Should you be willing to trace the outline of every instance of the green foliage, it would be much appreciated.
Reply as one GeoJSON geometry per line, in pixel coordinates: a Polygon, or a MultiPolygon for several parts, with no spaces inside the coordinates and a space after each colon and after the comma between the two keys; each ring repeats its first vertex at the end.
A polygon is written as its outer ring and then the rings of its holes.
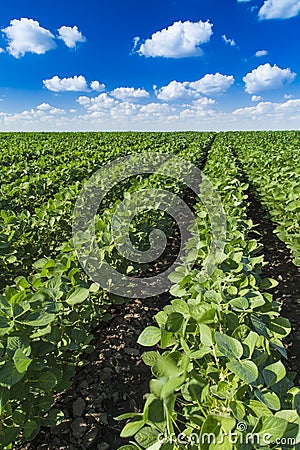
{"type": "Polygon", "coordinates": [[[260,132],[226,133],[231,147],[236,150],[246,175],[254,186],[259,198],[276,225],[275,232],[278,236],[290,249],[294,257],[293,261],[296,266],[300,266],[300,168],[299,164],[300,154],[300,134],[298,130],[288,132],[260,132]]]}
{"type": "MultiPolygon", "coordinates": [[[[287,354],[282,341],[290,332],[290,323],[280,316],[280,306],[267,291],[277,285],[274,280],[261,278],[261,268],[265,264],[258,241],[247,236],[253,225],[247,217],[247,184],[242,181],[239,167],[230,146],[234,145],[249,177],[277,225],[277,233],[292,249],[297,265],[299,257],[299,170],[291,165],[297,158],[299,134],[219,134],[209,154],[205,170],[218,192],[227,215],[227,237],[225,254],[210,280],[201,279],[199,270],[208,253],[211,242],[211,230],[207,212],[200,201],[195,206],[201,244],[196,250],[193,239],[186,245],[189,250],[197,253],[197,268],[191,270],[187,258],[170,278],[173,284],[170,292],[175,299],[154,317],[158,326],[145,328],[138,341],[145,347],[161,347],[143,354],[143,360],[151,369],[153,376],[142,413],[123,415],[118,420],[132,420],[124,426],[122,437],[135,439],[122,449],[170,450],[181,448],[196,450],[195,446],[187,444],[159,443],[158,436],[163,432],[168,437],[183,430],[188,437],[194,432],[202,436],[208,433],[239,432],[238,424],[243,421],[250,432],[271,434],[273,439],[291,437],[300,443],[300,392],[292,383],[293,376],[287,373],[281,360],[287,354]],[[264,150],[270,142],[272,152],[264,150]]],[[[149,151],[170,152],[200,165],[213,134],[190,133],[25,133],[1,134],[0,237],[0,267],[2,276],[0,284],[0,448],[11,448],[12,442],[31,440],[37,435],[41,426],[53,426],[64,418],[61,412],[51,408],[55,394],[69,388],[76,366],[83,364],[82,355],[91,351],[92,329],[102,320],[109,320],[108,309],[113,304],[121,304],[126,300],[106,293],[97,284],[90,281],[79,265],[70,240],[73,207],[83,184],[95,170],[116,158],[134,152],[149,151]]],[[[120,184],[106,199],[96,218],[96,232],[101,256],[121,272],[137,275],[148,266],[130,263],[118,253],[110,232],[111,214],[121,201],[129,199],[136,190],[154,187],[169,189],[178,194],[185,193],[184,187],[170,179],[155,176],[137,177],[120,184]]],[[[148,235],[157,225],[169,235],[172,223],[163,213],[155,211],[132,220],[130,231],[133,245],[145,251],[148,235]]],[[[202,449],[251,450],[244,444],[231,444],[227,437],[222,445],[203,443],[202,449]]]]}
{"type": "MultiPolygon", "coordinates": [[[[145,424],[137,434],[126,425],[126,436],[134,436],[137,444],[143,446],[139,433],[149,429],[157,434],[157,442],[147,449],[163,449],[165,445],[168,449],[245,450],[257,448],[280,448],[273,442],[282,438],[294,438],[298,448],[300,441],[299,389],[292,385],[293,374],[287,374],[281,358],[287,356],[282,340],[291,332],[288,320],[280,317],[280,305],[272,300],[272,295],[266,291],[277,285],[273,279],[262,279],[261,270],[265,262],[260,254],[261,246],[258,241],[247,238],[254,224],[247,217],[247,185],[242,180],[236,159],[221,133],[209,153],[205,171],[218,191],[227,214],[227,239],[223,259],[210,279],[202,280],[199,269],[190,270],[187,275],[183,269],[169,277],[174,284],[170,292],[176,297],[155,316],[158,327],[149,327],[144,330],[139,340],[141,345],[160,343],[160,352],[151,351],[142,357],[151,368],[153,376],[143,411],[143,420],[139,419],[138,425],[145,424]],[[245,443],[245,431],[259,436],[261,444],[256,447],[245,443]],[[204,441],[211,432],[218,441],[227,432],[222,444],[204,441]],[[182,432],[187,438],[185,445],[173,439],[182,432]],[[192,435],[200,436],[200,443],[194,446],[188,439],[192,435]],[[238,439],[234,444],[227,436],[230,432],[237,433],[238,439]],[[263,445],[263,437],[267,433],[270,438],[267,447],[263,445]],[[165,436],[165,443],[158,443],[158,437],[163,432],[165,436]],[[157,336],[148,343],[144,336],[157,336]],[[239,428],[242,422],[246,429],[239,428]],[[162,334],[159,340],[159,328],[162,334]]],[[[199,202],[196,206],[199,231],[202,239],[198,255],[197,264],[200,268],[209,251],[210,239],[210,226],[202,206],[199,202]]],[[[283,444],[280,449],[291,448],[283,444]]]]}
{"type": "Polygon", "coordinates": [[[100,290],[94,291],[94,286],[84,278],[83,272],[77,279],[77,287],[73,286],[74,282],[73,274],[78,265],[75,253],[65,248],[54,263],[46,259],[38,261],[36,272],[27,278],[24,283],[6,288],[0,303],[0,315],[3,324],[8,323],[2,330],[0,341],[2,349],[0,367],[0,444],[5,446],[13,431],[17,435],[23,430],[25,439],[29,440],[35,437],[41,425],[54,424],[62,419],[61,414],[49,416],[48,412],[53,403],[53,397],[56,392],[61,392],[70,386],[69,380],[74,375],[76,366],[80,361],[80,357],[83,352],[92,350],[90,344],[93,336],[90,332],[91,325],[96,325],[99,318],[105,314],[110,303],[106,295],[100,290]]]}
{"type": "MultiPolygon", "coordinates": [[[[90,281],[80,266],[70,240],[73,208],[77,197],[84,183],[94,171],[116,158],[133,152],[150,151],[179,153],[191,160],[200,161],[203,156],[203,148],[211,141],[212,133],[183,133],[24,133],[0,134],[1,161],[0,210],[0,268],[1,272],[0,293],[0,448],[11,448],[11,443],[23,440],[32,440],[37,434],[41,426],[53,426],[63,419],[62,412],[52,409],[55,394],[66,390],[70,386],[76,367],[83,364],[82,355],[93,350],[91,343],[93,337],[92,329],[98,325],[100,320],[109,320],[108,309],[112,304],[122,304],[125,300],[103,291],[97,284],[90,281]]],[[[155,176],[146,178],[137,177],[120,184],[108,195],[96,218],[96,231],[101,255],[115,267],[136,276],[143,267],[136,265],[130,267],[125,259],[116,252],[116,243],[112,241],[110,229],[112,212],[118,204],[137,190],[151,186],[165,187],[182,193],[182,186],[178,186],[175,181],[155,176]]],[[[156,211],[147,217],[137,217],[133,222],[130,229],[134,244],[142,249],[150,233],[157,225],[168,233],[171,221],[156,211]]],[[[139,420],[139,415],[125,433],[137,432],[144,424],[146,419],[139,420]]],[[[154,338],[148,334],[148,343],[154,338]]]]}

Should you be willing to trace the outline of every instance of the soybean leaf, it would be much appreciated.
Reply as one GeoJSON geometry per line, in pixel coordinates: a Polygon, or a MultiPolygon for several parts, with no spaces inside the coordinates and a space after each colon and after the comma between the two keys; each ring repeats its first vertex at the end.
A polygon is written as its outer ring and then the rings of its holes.
{"type": "Polygon", "coordinates": [[[136,434],[135,437],[136,442],[144,448],[147,449],[152,445],[157,442],[158,438],[158,432],[149,427],[145,427],[136,434]]]}
{"type": "Polygon", "coordinates": [[[281,361],[277,361],[276,363],[266,366],[263,370],[263,375],[266,385],[269,387],[276,383],[277,383],[283,379],[286,375],[286,370],[282,362],[281,361]]]}
{"type": "Polygon", "coordinates": [[[27,371],[28,368],[32,361],[32,359],[27,356],[23,353],[22,349],[17,349],[14,355],[13,359],[15,366],[19,373],[23,374],[23,373],[27,371]]]}
{"type": "Polygon", "coordinates": [[[75,306],[74,305],[83,303],[88,297],[89,295],[89,290],[85,288],[81,287],[78,287],[74,289],[74,290],[68,297],[65,302],[71,306],[75,306]]]}
{"type": "Polygon", "coordinates": [[[160,341],[161,337],[161,331],[158,327],[150,326],[145,329],[141,334],[138,339],[138,343],[143,346],[150,347],[155,345],[160,341]]]}
{"type": "Polygon", "coordinates": [[[220,353],[225,356],[229,359],[238,359],[242,357],[243,353],[243,348],[240,342],[237,340],[231,337],[221,333],[217,332],[216,333],[216,339],[217,347],[220,353]]]}
{"type": "Polygon", "coordinates": [[[266,393],[255,390],[255,396],[264,404],[270,409],[272,410],[279,411],[281,407],[280,399],[278,397],[274,392],[266,392],[266,393]]]}
{"type": "Polygon", "coordinates": [[[142,354],[142,358],[144,363],[149,366],[153,366],[157,361],[159,357],[160,356],[158,352],[152,351],[150,352],[146,352],[142,354]]]}
{"type": "Polygon", "coordinates": [[[13,323],[7,318],[3,316],[0,316],[0,336],[4,336],[5,334],[9,333],[9,332],[12,328],[13,327],[13,323]]]}
{"type": "Polygon", "coordinates": [[[248,384],[250,384],[254,382],[258,377],[258,369],[256,365],[251,361],[245,360],[241,361],[232,361],[228,363],[227,364],[228,369],[230,370],[236,375],[243,381],[248,384]]]}
{"type": "Polygon", "coordinates": [[[12,362],[8,361],[0,368],[0,386],[10,388],[14,385],[18,383],[23,377],[25,373],[20,373],[12,362]]]}
{"type": "Polygon", "coordinates": [[[179,331],[182,325],[184,320],[184,316],[181,313],[175,312],[168,316],[165,327],[166,331],[174,333],[179,331]]]}
{"type": "Polygon", "coordinates": [[[126,438],[129,437],[133,436],[145,425],[145,421],[143,419],[139,419],[128,423],[128,424],[125,425],[120,435],[120,437],[126,438]]]}
{"type": "Polygon", "coordinates": [[[46,326],[52,322],[56,319],[56,315],[54,314],[47,313],[46,311],[40,310],[42,311],[38,311],[30,313],[25,320],[19,322],[23,324],[32,327],[41,327],[46,326]]]}
{"type": "Polygon", "coordinates": [[[201,343],[205,346],[209,347],[213,345],[213,342],[211,330],[206,324],[199,324],[200,337],[201,343]]]}
{"type": "Polygon", "coordinates": [[[261,427],[255,432],[258,432],[259,436],[263,438],[263,436],[269,434],[270,436],[270,443],[274,442],[278,439],[282,438],[283,437],[288,424],[288,422],[284,419],[277,417],[271,416],[260,419],[262,420],[262,422],[261,427]]]}
{"type": "Polygon", "coordinates": [[[37,422],[33,420],[28,420],[24,425],[24,433],[25,439],[29,441],[33,439],[37,436],[38,433],[40,428],[37,422]]]}

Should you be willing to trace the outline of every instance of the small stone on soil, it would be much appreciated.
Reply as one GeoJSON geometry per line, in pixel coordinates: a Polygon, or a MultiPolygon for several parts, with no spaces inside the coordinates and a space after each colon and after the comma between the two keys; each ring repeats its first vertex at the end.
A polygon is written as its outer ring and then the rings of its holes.
{"type": "Polygon", "coordinates": [[[130,348],[125,348],[125,353],[129,355],[136,356],[138,356],[140,353],[138,349],[130,348]]]}
{"type": "Polygon", "coordinates": [[[74,402],[73,407],[73,416],[76,418],[82,417],[86,407],[86,403],[85,402],[82,398],[79,398],[74,402]]]}
{"type": "Polygon", "coordinates": [[[73,435],[75,439],[78,439],[84,435],[86,431],[87,427],[87,425],[85,421],[82,418],[78,418],[74,420],[71,426],[71,428],[73,435]]]}

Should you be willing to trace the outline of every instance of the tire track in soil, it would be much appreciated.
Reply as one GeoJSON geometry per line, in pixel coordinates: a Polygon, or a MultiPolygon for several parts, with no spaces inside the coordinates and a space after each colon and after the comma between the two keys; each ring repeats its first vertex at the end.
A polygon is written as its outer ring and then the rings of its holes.
{"type": "MultiPolygon", "coordinates": [[[[91,355],[84,355],[89,364],[78,369],[72,385],[69,391],[57,396],[54,407],[64,412],[65,419],[60,425],[50,428],[43,428],[33,442],[16,447],[16,449],[33,450],[83,450],[87,449],[96,450],[116,450],[129,441],[119,437],[125,422],[119,422],[113,419],[121,414],[134,411],[140,413],[144,404],[144,396],[149,390],[149,382],[152,376],[150,368],[143,363],[141,356],[145,349],[137,344],[138,335],[149,325],[156,325],[152,318],[173,298],[168,292],[160,296],[141,300],[134,300],[122,306],[116,307],[109,310],[113,317],[109,323],[101,323],[99,327],[94,333],[92,344],[96,347],[91,355]]],[[[199,165],[201,171],[205,165],[208,153],[216,138],[216,133],[208,144],[203,150],[204,154],[199,165]]],[[[184,199],[192,210],[197,200],[196,195],[189,190],[184,199]]],[[[169,256],[170,261],[177,254],[180,246],[176,240],[171,244],[172,252],[169,256]]],[[[161,261],[155,268],[159,272],[165,269],[165,263],[161,261]]],[[[155,274],[151,269],[151,277],[155,274]]]]}

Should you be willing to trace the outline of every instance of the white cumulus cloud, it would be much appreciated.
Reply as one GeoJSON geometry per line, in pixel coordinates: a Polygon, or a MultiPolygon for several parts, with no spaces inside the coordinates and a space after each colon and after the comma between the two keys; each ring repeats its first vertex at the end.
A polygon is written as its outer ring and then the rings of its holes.
{"type": "Polygon", "coordinates": [[[222,38],[224,42],[228,45],[232,46],[236,46],[236,42],[233,39],[229,38],[224,34],[223,36],[222,34],[222,38]]]}
{"type": "Polygon", "coordinates": [[[67,78],[62,78],[62,79],[57,76],[54,76],[50,79],[43,80],[43,83],[45,87],[49,90],[56,92],[73,91],[87,91],[88,89],[87,83],[85,77],[81,75],[80,76],[76,76],[67,78]]]}
{"type": "Polygon", "coordinates": [[[67,47],[71,48],[75,48],[77,43],[82,43],[86,41],[86,39],[83,35],[79,30],[77,26],[69,27],[71,26],[63,26],[58,29],[59,37],[62,41],[63,40],[67,47]]]}
{"type": "Polygon", "coordinates": [[[35,108],[39,111],[41,111],[44,113],[48,113],[56,115],[60,114],[64,114],[65,111],[62,109],[54,107],[47,103],[43,103],[39,105],[35,108]]]}
{"type": "Polygon", "coordinates": [[[155,33],[140,46],[138,53],[147,57],[155,57],[178,58],[196,56],[201,56],[203,52],[199,45],[209,42],[211,35],[213,34],[212,29],[213,25],[208,21],[205,22],[201,21],[193,22],[188,21],[184,22],[179,21],[174,23],[169,27],[155,33]]]}
{"type": "Polygon", "coordinates": [[[105,86],[106,88],[105,84],[98,82],[100,81],[94,80],[96,81],[92,81],[90,84],[91,89],[95,91],[102,92],[102,91],[105,90],[105,86]]]}
{"type": "Polygon", "coordinates": [[[264,4],[259,11],[259,17],[261,20],[266,19],[288,19],[294,17],[298,15],[300,11],[300,0],[265,0],[264,4]]]}
{"type": "Polygon", "coordinates": [[[255,54],[256,57],[261,57],[266,56],[268,55],[268,51],[266,50],[258,50],[255,54]]]}
{"type": "Polygon", "coordinates": [[[154,86],[157,98],[161,100],[168,101],[183,99],[191,97],[197,98],[203,94],[206,95],[216,95],[222,93],[226,91],[231,87],[234,82],[234,77],[220,74],[220,73],[214,74],[207,74],[202,78],[196,81],[190,82],[179,82],[175,80],[157,90],[154,86]]]}
{"type": "Polygon", "coordinates": [[[202,97],[198,99],[193,101],[192,104],[194,108],[198,109],[202,108],[201,109],[208,107],[210,105],[211,105],[215,104],[215,100],[206,97],[202,97]]]}
{"type": "Polygon", "coordinates": [[[251,101],[256,102],[263,100],[262,99],[262,97],[260,96],[254,95],[251,97],[251,101]]]}
{"type": "Polygon", "coordinates": [[[300,107],[300,99],[295,99],[293,100],[289,100],[283,103],[261,102],[257,105],[252,107],[242,108],[235,110],[232,114],[236,116],[255,119],[256,118],[269,117],[273,119],[279,118],[284,119],[288,121],[294,114],[298,114],[298,119],[299,121],[300,107]]]}
{"type": "MultiPolygon", "coordinates": [[[[65,110],[58,108],[52,106],[46,103],[44,103],[34,108],[29,110],[25,110],[20,113],[12,114],[3,114],[4,122],[7,124],[16,124],[17,126],[28,125],[32,124],[33,126],[37,124],[41,125],[43,127],[47,127],[50,123],[53,124],[52,120],[61,120],[65,114],[65,110]]],[[[57,122],[54,123],[57,125],[57,122]]],[[[54,125],[54,129],[56,128],[54,125]]]]}
{"type": "Polygon", "coordinates": [[[193,89],[197,92],[203,94],[210,94],[210,95],[223,93],[229,89],[234,83],[234,77],[231,75],[223,75],[219,73],[214,74],[206,74],[204,77],[197,81],[189,83],[189,87],[193,89]]]}
{"type": "Polygon", "coordinates": [[[154,116],[159,116],[163,115],[168,114],[172,111],[172,109],[169,104],[164,103],[164,104],[153,102],[143,106],[140,108],[140,112],[149,115],[156,117],[154,116]]]}
{"type": "Polygon", "coordinates": [[[139,105],[125,101],[125,102],[120,103],[112,108],[110,111],[111,116],[115,119],[117,119],[121,117],[127,117],[131,118],[133,117],[138,113],[139,109],[139,105]]]}
{"type": "Polygon", "coordinates": [[[162,87],[158,90],[154,87],[156,95],[158,99],[166,101],[170,101],[189,97],[191,94],[191,92],[188,87],[189,83],[187,82],[179,82],[175,80],[173,80],[167,85],[162,87]]]}
{"type": "Polygon", "coordinates": [[[141,88],[136,89],[132,87],[120,87],[115,89],[111,92],[112,97],[113,96],[121,100],[134,99],[147,98],[151,95],[145,89],[141,89],[141,88]]]}
{"type": "Polygon", "coordinates": [[[47,103],[43,103],[39,105],[38,104],[37,109],[43,111],[47,111],[51,109],[53,107],[49,104],[47,103]]]}
{"type": "Polygon", "coordinates": [[[263,91],[279,89],[292,82],[295,78],[296,74],[292,72],[290,68],[282,69],[276,65],[272,66],[268,63],[267,64],[259,66],[251,72],[246,75],[243,79],[245,83],[245,91],[250,94],[255,94],[263,91]]]}
{"type": "Polygon", "coordinates": [[[108,110],[115,106],[119,104],[119,101],[116,100],[110,97],[109,97],[107,93],[101,93],[96,97],[92,97],[92,98],[85,96],[80,96],[77,100],[78,103],[85,108],[90,111],[95,111],[95,112],[99,111],[108,110]]]}
{"type": "Polygon", "coordinates": [[[9,43],[7,50],[10,54],[16,58],[22,57],[26,53],[43,54],[50,50],[55,48],[56,46],[54,39],[54,35],[48,30],[40,26],[39,22],[32,19],[22,18],[20,20],[16,19],[11,20],[10,26],[1,30],[5,33],[9,43]]]}

